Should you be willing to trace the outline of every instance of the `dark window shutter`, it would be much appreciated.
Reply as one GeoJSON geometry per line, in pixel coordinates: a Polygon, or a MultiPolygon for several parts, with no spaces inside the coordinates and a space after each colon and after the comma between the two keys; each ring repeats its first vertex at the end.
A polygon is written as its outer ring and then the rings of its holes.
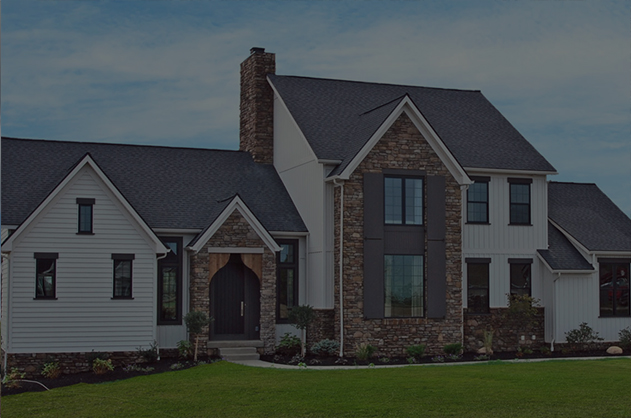
{"type": "Polygon", "coordinates": [[[445,205],[445,176],[427,176],[427,227],[428,237],[427,260],[427,314],[428,318],[444,318],[446,315],[446,263],[445,240],[446,228],[445,205]]]}
{"type": "Polygon", "coordinates": [[[369,318],[383,318],[384,308],[383,259],[384,255],[383,250],[384,223],[383,212],[383,175],[379,173],[364,173],[364,290],[364,317],[369,318]]]}

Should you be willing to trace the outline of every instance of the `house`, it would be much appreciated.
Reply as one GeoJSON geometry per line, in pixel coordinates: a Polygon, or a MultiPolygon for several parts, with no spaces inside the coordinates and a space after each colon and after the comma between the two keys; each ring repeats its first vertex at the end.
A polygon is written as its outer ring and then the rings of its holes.
{"type": "Polygon", "coordinates": [[[497,349],[514,350],[517,343],[508,337],[520,331],[503,327],[498,321],[507,305],[507,294],[528,294],[540,300],[541,324],[522,340],[523,344],[563,343],[565,332],[586,321],[609,341],[615,341],[619,330],[630,325],[628,274],[631,260],[631,222],[596,186],[548,182],[556,171],[480,92],[275,75],[275,55],[257,47],[241,65],[240,151],[235,151],[2,138],[2,345],[4,365],[34,369],[48,358],[62,359],[66,368],[81,367],[91,352],[107,352],[121,363],[155,341],[166,351],[188,336],[182,318],[188,311],[204,310],[215,318],[201,341],[207,351],[245,345],[269,353],[284,334],[297,332],[288,321],[288,310],[301,303],[313,306],[317,315],[306,336],[311,343],[327,337],[341,342],[340,355],[353,354],[359,343],[370,343],[386,356],[401,356],[411,344],[427,344],[428,352],[439,353],[445,344],[461,342],[471,351],[481,346],[481,334],[488,325],[498,327],[497,349]]]}

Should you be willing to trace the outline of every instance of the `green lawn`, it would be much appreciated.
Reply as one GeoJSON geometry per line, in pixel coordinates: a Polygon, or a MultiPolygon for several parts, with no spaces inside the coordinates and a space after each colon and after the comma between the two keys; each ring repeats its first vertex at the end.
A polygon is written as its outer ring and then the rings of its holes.
{"type": "Polygon", "coordinates": [[[253,368],[221,362],[185,370],[96,385],[83,384],[37,393],[27,393],[2,398],[2,416],[6,418],[21,417],[243,417],[251,416],[270,417],[575,417],[631,417],[631,359],[612,359],[599,361],[554,361],[539,363],[497,363],[442,367],[430,366],[413,366],[401,368],[336,370],[288,370],[253,368]]]}

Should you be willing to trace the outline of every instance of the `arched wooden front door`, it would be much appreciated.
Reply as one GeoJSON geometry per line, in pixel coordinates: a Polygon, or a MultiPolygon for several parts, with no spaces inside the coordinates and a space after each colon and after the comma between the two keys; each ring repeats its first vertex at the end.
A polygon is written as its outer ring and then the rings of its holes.
{"type": "Polygon", "coordinates": [[[213,276],[210,283],[210,315],[215,319],[210,328],[210,339],[215,340],[256,340],[260,338],[260,283],[255,273],[243,263],[240,254],[231,254],[228,263],[213,276]]]}

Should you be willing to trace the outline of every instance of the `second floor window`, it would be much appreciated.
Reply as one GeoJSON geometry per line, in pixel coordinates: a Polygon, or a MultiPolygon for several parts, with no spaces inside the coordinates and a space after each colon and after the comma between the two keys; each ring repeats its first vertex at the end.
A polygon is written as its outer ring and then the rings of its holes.
{"type": "Polygon", "coordinates": [[[515,225],[531,225],[531,194],[530,190],[531,184],[531,180],[527,179],[509,179],[510,193],[510,224],[515,225]]]}
{"type": "Polygon", "coordinates": [[[95,199],[85,198],[77,198],[76,202],[78,206],[78,234],[93,234],[93,206],[95,202],[95,199]]]}
{"type": "Polygon", "coordinates": [[[467,223],[489,223],[488,212],[488,204],[489,200],[488,195],[488,180],[482,180],[474,179],[475,183],[469,186],[467,194],[467,223]]]}
{"type": "Polygon", "coordinates": [[[384,206],[385,224],[404,225],[423,225],[423,180],[419,178],[386,177],[384,180],[384,206]]]}

